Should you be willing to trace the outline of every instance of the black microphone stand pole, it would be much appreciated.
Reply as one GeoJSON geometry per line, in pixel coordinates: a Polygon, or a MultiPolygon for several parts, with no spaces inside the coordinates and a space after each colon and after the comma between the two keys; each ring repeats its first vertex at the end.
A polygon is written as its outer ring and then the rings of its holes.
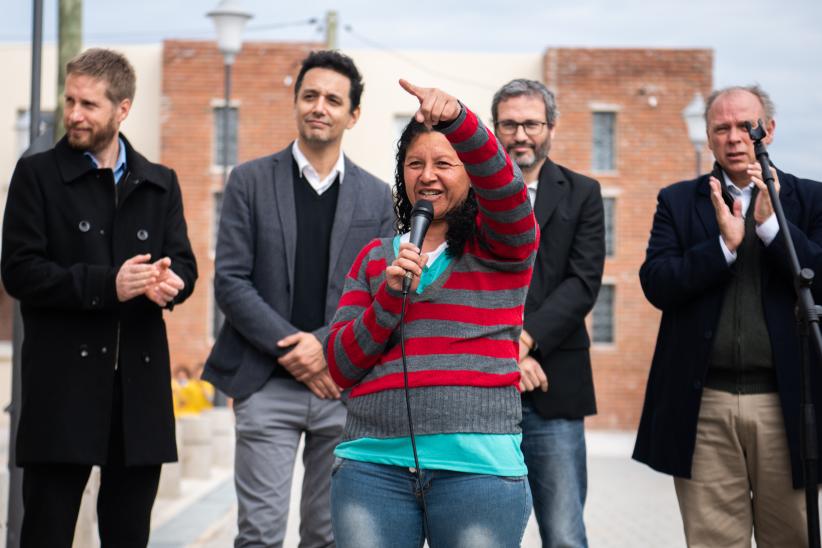
{"type": "Polygon", "coordinates": [[[811,396],[809,342],[812,341],[817,357],[822,361],[822,336],[819,325],[819,312],[814,302],[810,287],[814,278],[814,270],[807,268],[801,268],[778,194],[775,188],[768,152],[762,140],[766,135],[761,118],[755,129],[750,122],[746,122],[748,133],[754,144],[755,155],[762,169],[762,176],[768,190],[779,227],[779,233],[783,240],[788,253],[789,265],[795,281],[794,287],[797,294],[797,322],[800,341],[800,414],[801,418],[800,431],[800,449],[803,465],[809,548],[820,548],[820,535],[818,505],[818,475],[817,471],[818,455],[817,425],[815,407],[811,396]]]}

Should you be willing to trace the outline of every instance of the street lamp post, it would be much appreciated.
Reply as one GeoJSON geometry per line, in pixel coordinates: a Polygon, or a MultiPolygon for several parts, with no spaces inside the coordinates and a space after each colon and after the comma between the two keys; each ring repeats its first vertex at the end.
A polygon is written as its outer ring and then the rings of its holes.
{"type": "Polygon", "coordinates": [[[223,187],[227,181],[229,165],[228,151],[229,147],[229,122],[231,86],[231,69],[236,57],[242,46],[242,32],[246,23],[253,15],[241,9],[239,0],[221,0],[217,7],[206,15],[214,22],[217,33],[218,50],[222,53],[224,61],[224,94],[222,150],[223,187]]]}
{"type": "Polygon", "coordinates": [[[696,154],[696,176],[698,177],[701,173],[701,154],[707,141],[706,125],[704,116],[705,104],[701,93],[696,92],[692,100],[685,108],[682,113],[684,119],[687,127],[689,138],[694,147],[696,154]]]}

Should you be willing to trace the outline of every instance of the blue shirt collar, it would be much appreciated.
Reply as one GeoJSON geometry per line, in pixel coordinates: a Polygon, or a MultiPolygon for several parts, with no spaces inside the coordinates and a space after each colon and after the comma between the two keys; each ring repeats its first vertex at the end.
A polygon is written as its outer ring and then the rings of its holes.
{"type": "MultiPolygon", "coordinates": [[[[113,172],[115,183],[118,182],[125,172],[126,168],[126,149],[125,144],[122,138],[118,136],[119,153],[113,172]]],[[[96,168],[100,169],[100,163],[91,152],[87,151],[83,154],[90,159],[96,168]]]]}

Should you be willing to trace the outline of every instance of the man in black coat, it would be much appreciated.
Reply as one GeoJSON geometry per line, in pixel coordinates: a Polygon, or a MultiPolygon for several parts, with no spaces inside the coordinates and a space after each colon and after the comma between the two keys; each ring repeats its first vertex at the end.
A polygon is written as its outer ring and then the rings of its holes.
{"type": "MultiPolygon", "coordinates": [[[[709,96],[705,114],[708,144],[716,160],[714,171],[693,180],[680,182],[661,190],[640,281],[647,299],[663,312],[633,458],[673,477],[688,546],[750,547],[752,528],[758,546],[807,546],[806,510],[802,485],[802,467],[799,451],[799,344],[794,314],[795,296],[786,251],[745,123],[762,120],[768,133],[763,142],[770,145],[775,133],[774,106],[767,94],[757,86],[724,88],[709,96]]],[[[771,169],[801,266],[820,272],[822,265],[822,184],[771,169]]],[[[817,410],[822,402],[818,361],[811,350],[812,390],[817,410]]],[[[822,285],[813,284],[815,302],[822,300],[822,285]]]]}
{"type": "Polygon", "coordinates": [[[82,496],[92,465],[101,465],[98,518],[102,546],[145,546],[162,463],[176,460],[168,349],[163,313],[191,295],[197,273],[183,215],[181,192],[174,172],[139,155],[118,130],[130,111],[135,89],[135,73],[124,56],[108,50],[90,49],[67,63],[64,118],[67,135],[51,150],[19,160],[11,182],[3,226],[2,277],[8,293],[20,301],[24,327],[22,354],[22,406],[17,442],[17,464],[23,468],[24,516],[20,544],[27,547],[70,547],[82,496]]]}
{"type": "Polygon", "coordinates": [[[584,417],[596,413],[594,390],[589,352],[590,341],[584,321],[594,304],[600,287],[605,255],[603,205],[599,183],[552,162],[548,157],[558,115],[554,96],[542,83],[518,78],[503,86],[493,97],[492,112],[496,135],[523,173],[541,232],[540,243],[531,284],[526,300],[523,330],[520,340],[520,364],[523,408],[522,443],[540,533],[544,547],[586,547],[587,543],[583,514],[587,483],[584,417]]]}

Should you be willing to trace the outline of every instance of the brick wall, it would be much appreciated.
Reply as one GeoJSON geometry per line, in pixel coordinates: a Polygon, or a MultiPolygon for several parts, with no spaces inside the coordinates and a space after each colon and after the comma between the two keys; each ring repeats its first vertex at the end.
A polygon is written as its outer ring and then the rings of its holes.
{"type": "MultiPolygon", "coordinates": [[[[659,313],[645,299],[638,281],[638,271],[644,256],[659,189],[675,181],[692,178],[695,172],[695,154],[681,113],[697,91],[705,97],[712,91],[712,50],[612,49],[547,49],[545,56],[545,82],[556,94],[561,115],[551,154],[553,160],[599,180],[605,193],[615,196],[615,222],[616,244],[614,255],[606,260],[604,280],[615,285],[615,318],[614,345],[595,345],[592,355],[599,414],[588,422],[591,427],[633,429],[637,426],[659,322],[659,313]],[[599,109],[616,111],[616,171],[598,174],[591,169],[592,131],[592,112],[599,109]]],[[[704,171],[711,164],[710,153],[702,153],[704,171]]]]}
{"type": "MultiPolygon", "coordinates": [[[[615,196],[616,253],[606,261],[605,281],[615,285],[615,344],[595,346],[592,353],[599,414],[588,422],[592,428],[636,429],[660,314],[646,302],[639,286],[638,271],[644,255],[659,188],[694,175],[694,154],[681,112],[699,90],[705,98],[711,90],[713,56],[710,50],[610,49],[547,49],[544,58],[544,80],[556,94],[561,115],[551,154],[553,160],[600,180],[606,195],[615,196]],[[606,174],[591,171],[592,111],[599,109],[616,110],[616,170],[606,174]]],[[[210,296],[212,288],[213,260],[211,255],[212,195],[222,187],[222,171],[212,166],[213,108],[223,97],[223,59],[212,42],[169,41],[164,44],[163,71],[162,162],[176,169],[182,186],[189,231],[200,269],[200,280],[192,299],[167,316],[173,363],[192,365],[202,362],[210,349],[210,296]]],[[[301,59],[312,49],[322,47],[314,43],[246,43],[234,66],[232,103],[239,102],[239,158],[240,162],[277,151],[295,137],[293,114],[293,83],[301,59]]],[[[707,170],[712,159],[708,151],[703,151],[703,170],[707,170]]]]}
{"type": "MultiPolygon", "coordinates": [[[[203,363],[211,347],[211,299],[213,272],[212,238],[213,194],[222,189],[222,172],[212,155],[214,134],[213,108],[220,105],[224,95],[223,59],[213,42],[165,41],[163,55],[163,101],[161,121],[161,162],[175,169],[180,180],[190,238],[198,261],[199,279],[194,294],[185,304],[166,315],[173,365],[192,365],[203,363]]],[[[245,43],[233,66],[231,104],[239,107],[238,162],[270,154],[282,148],[296,137],[293,115],[293,86],[301,61],[309,52],[322,46],[315,43],[245,43]]]]}

